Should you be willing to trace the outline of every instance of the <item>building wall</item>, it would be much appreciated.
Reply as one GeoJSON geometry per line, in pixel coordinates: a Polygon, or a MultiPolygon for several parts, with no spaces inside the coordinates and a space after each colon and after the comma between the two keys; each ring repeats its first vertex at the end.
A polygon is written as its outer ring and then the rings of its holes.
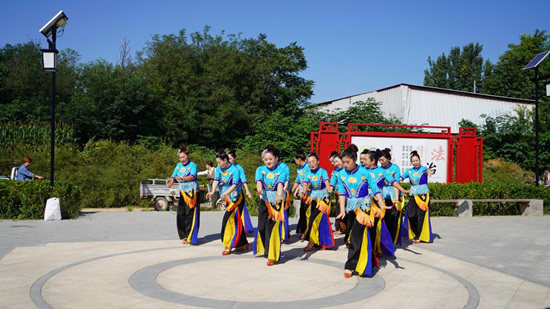
{"type": "Polygon", "coordinates": [[[403,84],[396,86],[332,101],[322,104],[319,108],[328,112],[333,112],[337,109],[348,109],[354,101],[365,101],[371,97],[382,103],[381,109],[386,117],[393,115],[401,120],[404,124],[413,125],[423,125],[451,127],[452,133],[458,133],[459,128],[458,123],[464,119],[469,120],[480,126],[485,124],[485,119],[480,116],[484,114],[491,117],[507,114],[513,115],[518,107],[531,109],[535,106],[527,100],[516,100],[485,95],[468,95],[457,91],[433,90],[427,87],[411,86],[403,84]]]}

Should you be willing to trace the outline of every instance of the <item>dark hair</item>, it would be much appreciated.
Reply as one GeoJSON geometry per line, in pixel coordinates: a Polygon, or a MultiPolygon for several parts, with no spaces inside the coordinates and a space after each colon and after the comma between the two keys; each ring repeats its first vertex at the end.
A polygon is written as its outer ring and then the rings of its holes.
{"type": "Polygon", "coordinates": [[[319,158],[315,152],[312,152],[308,154],[307,159],[309,159],[309,157],[314,157],[318,160],[316,161],[319,161],[319,158]]]}
{"type": "Polygon", "coordinates": [[[262,157],[267,153],[271,153],[273,156],[278,158],[279,156],[279,151],[272,145],[267,145],[262,152],[262,157]]]}
{"type": "Polygon", "coordinates": [[[228,154],[222,149],[218,149],[216,153],[216,158],[219,158],[225,161],[229,160],[228,154]]]}
{"type": "Polygon", "coordinates": [[[410,153],[410,158],[412,162],[412,159],[415,155],[420,161],[420,157],[417,151],[415,150],[410,153]]]}
{"type": "Polygon", "coordinates": [[[339,157],[339,153],[336,151],[332,151],[329,157],[329,161],[331,158],[338,157],[339,157]]]}
{"type": "Polygon", "coordinates": [[[347,148],[342,152],[341,157],[345,157],[346,156],[350,158],[355,161],[357,158],[358,147],[354,144],[350,144],[348,148],[347,148]]]}
{"type": "Polygon", "coordinates": [[[236,150],[232,148],[231,149],[230,148],[227,152],[228,157],[229,155],[236,159],[237,158],[236,154],[236,150]]]}
{"type": "Polygon", "coordinates": [[[205,164],[210,166],[213,167],[214,166],[212,161],[210,160],[209,160],[205,162],[205,164]]]}
{"type": "Polygon", "coordinates": [[[25,163],[30,162],[28,163],[32,162],[31,158],[27,157],[24,157],[23,159],[23,163],[25,163]]]}
{"type": "Polygon", "coordinates": [[[385,150],[381,150],[381,156],[386,158],[387,160],[391,161],[391,149],[387,148],[383,149],[385,150]]]}
{"type": "Polygon", "coordinates": [[[368,153],[367,153],[370,160],[374,160],[376,164],[377,163],[379,159],[382,155],[382,154],[381,150],[377,149],[374,151],[368,151],[368,153]]]}
{"type": "Polygon", "coordinates": [[[306,157],[303,150],[301,149],[297,150],[296,151],[296,152],[294,156],[295,159],[299,159],[305,161],[306,159],[306,157]]]}
{"type": "Polygon", "coordinates": [[[189,155],[189,152],[186,146],[182,145],[181,147],[180,145],[178,152],[178,157],[179,155],[179,154],[183,152],[184,153],[187,155],[189,155]]]}

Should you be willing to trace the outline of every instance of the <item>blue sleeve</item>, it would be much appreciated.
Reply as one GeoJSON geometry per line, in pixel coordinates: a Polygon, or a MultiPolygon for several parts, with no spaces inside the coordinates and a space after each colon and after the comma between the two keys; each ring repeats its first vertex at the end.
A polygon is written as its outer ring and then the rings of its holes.
{"type": "Polygon", "coordinates": [[[330,179],[330,185],[334,187],[338,184],[338,173],[335,171],[334,171],[330,179]]]}
{"type": "Polygon", "coordinates": [[[427,174],[428,167],[424,166],[422,166],[422,172],[423,174],[427,174]]]}
{"type": "Polygon", "coordinates": [[[190,164],[188,175],[194,177],[194,180],[197,180],[197,167],[195,163],[191,163],[193,164],[190,164]]]}
{"type": "Polygon", "coordinates": [[[381,193],[381,192],[376,181],[374,181],[374,179],[370,177],[368,177],[368,181],[369,191],[373,192],[372,196],[374,196],[379,193],[381,193]]]}
{"type": "Polygon", "coordinates": [[[321,175],[323,178],[323,184],[326,180],[330,180],[328,176],[328,175],[327,171],[323,169],[321,175]]]}
{"type": "Polygon", "coordinates": [[[285,165],[286,178],[285,179],[285,184],[289,182],[290,182],[290,170],[288,166],[289,165],[285,165]]]}
{"type": "Polygon", "coordinates": [[[391,174],[388,170],[384,170],[384,174],[383,175],[385,180],[391,185],[396,182],[396,180],[391,174]]]}
{"type": "Polygon", "coordinates": [[[297,173],[296,177],[295,182],[296,183],[300,184],[299,174],[300,172],[297,168],[297,173]]]}
{"type": "Polygon", "coordinates": [[[394,167],[394,178],[397,182],[400,178],[401,174],[400,170],[401,172],[401,170],[397,165],[395,169],[394,167]]]}
{"type": "Polygon", "coordinates": [[[408,178],[409,177],[409,173],[410,169],[409,169],[407,170],[406,170],[404,174],[400,176],[400,180],[402,180],[402,181],[408,178]]]}
{"type": "Polygon", "coordinates": [[[238,185],[240,181],[241,177],[241,174],[239,169],[237,168],[235,168],[233,174],[232,182],[228,185],[234,186],[232,185],[238,185]]]}
{"type": "Polygon", "coordinates": [[[30,171],[27,167],[23,165],[23,166],[19,168],[17,173],[28,178],[34,178],[37,176],[31,172],[30,171]]]}
{"type": "Polygon", "coordinates": [[[262,176],[261,167],[258,167],[255,174],[255,182],[262,181],[262,176]]]}
{"type": "Polygon", "coordinates": [[[287,181],[289,181],[288,168],[288,167],[281,169],[280,179],[280,183],[284,186],[287,181]]]}
{"type": "Polygon", "coordinates": [[[213,181],[218,181],[219,183],[220,179],[220,170],[219,166],[215,168],[215,175],[213,181]]]}
{"type": "Polygon", "coordinates": [[[243,184],[246,183],[247,183],[247,179],[245,174],[244,169],[243,167],[239,165],[240,180],[243,184]]]}
{"type": "Polygon", "coordinates": [[[171,177],[172,178],[173,178],[177,177],[178,169],[179,171],[178,165],[176,165],[176,166],[171,177]]]}

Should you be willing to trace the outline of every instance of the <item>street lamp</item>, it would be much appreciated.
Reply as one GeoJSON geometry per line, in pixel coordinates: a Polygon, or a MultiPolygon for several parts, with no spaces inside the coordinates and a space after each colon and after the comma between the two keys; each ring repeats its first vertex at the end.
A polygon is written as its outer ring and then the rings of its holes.
{"type": "Polygon", "coordinates": [[[47,39],[48,43],[48,49],[41,49],[43,56],[43,66],[44,70],[52,73],[51,100],[51,151],[50,174],[50,182],[53,189],[54,184],[54,162],[55,140],[55,81],[57,65],[57,57],[56,40],[58,28],[63,28],[66,24],[68,18],[63,11],[60,11],[47,23],[39,30],[47,39]],[[49,39],[51,35],[51,40],[49,39]]]}
{"type": "Polygon", "coordinates": [[[536,181],[535,185],[538,186],[539,184],[539,111],[538,104],[539,106],[538,95],[539,81],[542,81],[550,77],[550,75],[539,76],[538,67],[543,60],[547,57],[550,51],[546,51],[538,54],[522,69],[525,70],[534,68],[535,76],[532,80],[535,82],[535,139],[536,137],[535,146],[535,165],[536,181]]]}

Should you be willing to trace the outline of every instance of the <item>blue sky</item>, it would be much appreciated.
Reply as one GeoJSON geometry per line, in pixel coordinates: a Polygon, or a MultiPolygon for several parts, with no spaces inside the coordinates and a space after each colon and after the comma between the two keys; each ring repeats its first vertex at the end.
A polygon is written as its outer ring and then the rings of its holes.
{"type": "Polygon", "coordinates": [[[286,1],[127,1],[4,1],[0,10],[0,46],[36,40],[46,46],[46,39],[37,31],[59,11],[63,10],[69,18],[64,34],[57,41],[58,50],[69,48],[79,52],[82,63],[100,59],[116,63],[124,36],[130,41],[131,54],[143,49],[154,34],[173,34],[184,28],[189,33],[203,30],[205,25],[211,26],[211,34],[218,34],[223,30],[228,34],[242,34],[243,38],[256,37],[261,33],[267,34],[267,39],[282,48],[293,41],[304,48],[309,67],[300,76],[315,81],[314,94],[310,102],[317,103],[387,87],[401,83],[422,85],[428,56],[434,59],[456,46],[463,46],[471,42],[483,44],[483,57],[496,63],[511,43],[518,44],[522,33],[533,34],[537,29],[550,31],[550,0],[503,1],[499,0],[473,0],[451,1],[440,0],[400,1],[286,1]]]}

